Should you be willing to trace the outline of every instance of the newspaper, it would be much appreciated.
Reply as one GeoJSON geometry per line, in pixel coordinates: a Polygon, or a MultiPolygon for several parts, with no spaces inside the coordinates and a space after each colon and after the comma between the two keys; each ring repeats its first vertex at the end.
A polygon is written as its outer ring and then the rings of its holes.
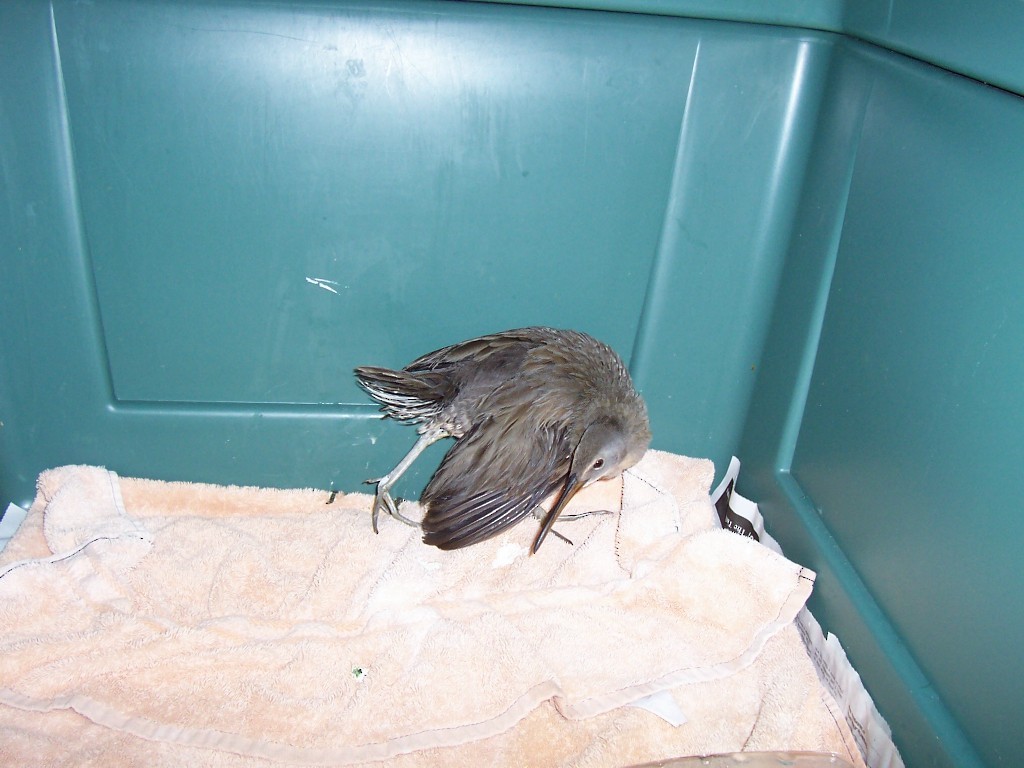
{"type": "MultiPolygon", "coordinates": [[[[893,741],[890,728],[875,706],[860,677],[849,661],[837,637],[831,633],[825,634],[806,606],[796,618],[796,623],[823,685],[834,700],[845,719],[869,768],[904,768],[904,764],[893,741]]],[[[781,555],[781,547],[765,530],[763,518],[756,503],[740,495],[736,490],[741,463],[733,456],[724,477],[711,496],[723,528],[754,539],[781,555]]]]}
{"type": "Polygon", "coordinates": [[[732,457],[726,474],[711,496],[711,500],[717,511],[721,526],[725,529],[748,537],[760,542],[776,553],[783,554],[780,546],[765,530],[763,518],[756,503],[747,499],[736,492],[735,488],[740,469],[740,462],[736,457],[732,457]]]}

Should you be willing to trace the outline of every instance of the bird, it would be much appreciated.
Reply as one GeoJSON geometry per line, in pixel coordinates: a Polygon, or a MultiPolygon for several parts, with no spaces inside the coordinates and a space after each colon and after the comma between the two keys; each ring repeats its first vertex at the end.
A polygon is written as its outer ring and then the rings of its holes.
{"type": "Polygon", "coordinates": [[[391,494],[392,486],[428,446],[446,437],[456,439],[419,498],[425,512],[420,523],[425,543],[446,551],[471,546],[495,536],[534,514],[543,518],[531,549],[535,555],[571,497],[594,481],[614,478],[638,462],[652,440],[647,409],[620,357],[608,345],[583,332],[536,326],[504,331],[466,340],[423,355],[400,370],[361,365],[353,370],[359,385],[379,404],[383,417],[418,426],[419,438],[405,457],[386,475],[366,482],[377,485],[370,518],[375,533],[380,511],[411,526],[418,525],[401,514],[391,494]],[[541,502],[558,493],[545,515],[541,502]]]}

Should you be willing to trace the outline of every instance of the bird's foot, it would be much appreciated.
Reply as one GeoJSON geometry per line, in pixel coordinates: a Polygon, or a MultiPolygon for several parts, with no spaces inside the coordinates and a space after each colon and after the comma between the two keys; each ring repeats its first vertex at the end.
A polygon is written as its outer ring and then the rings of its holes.
{"type": "Polygon", "coordinates": [[[591,511],[569,514],[561,514],[558,520],[569,521],[577,520],[593,516],[604,515],[611,515],[616,513],[611,510],[591,510],[591,511]]]}
{"type": "Polygon", "coordinates": [[[375,534],[379,532],[378,527],[378,517],[382,510],[395,519],[412,527],[418,527],[419,524],[402,515],[395,500],[390,493],[390,483],[387,482],[388,477],[365,481],[369,484],[376,484],[377,488],[372,507],[371,516],[372,529],[375,534]]]}
{"type": "MultiPolygon", "coordinates": [[[[547,512],[542,506],[538,505],[532,510],[532,514],[535,519],[542,521],[546,518],[547,512]]],[[[573,541],[561,534],[556,530],[552,528],[549,533],[571,546],[574,546],[573,541]]],[[[563,516],[559,519],[575,519],[575,517],[571,516],[567,518],[563,516]]]]}
{"type": "MultiPolygon", "coordinates": [[[[563,513],[559,515],[559,521],[573,521],[593,516],[617,514],[615,510],[591,510],[587,511],[569,514],[563,513]]],[[[535,519],[544,520],[549,512],[542,506],[538,505],[532,510],[532,514],[535,519]]]]}

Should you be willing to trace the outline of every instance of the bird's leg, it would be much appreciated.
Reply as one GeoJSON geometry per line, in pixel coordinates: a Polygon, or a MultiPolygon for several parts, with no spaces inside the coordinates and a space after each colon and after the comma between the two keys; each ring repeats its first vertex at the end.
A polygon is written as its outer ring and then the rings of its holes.
{"type": "MultiPolygon", "coordinates": [[[[564,513],[559,516],[559,521],[572,521],[596,515],[609,515],[615,513],[611,510],[592,510],[587,512],[575,513],[566,515],[564,513]]],[[[543,520],[546,516],[547,512],[542,506],[538,505],[532,510],[532,516],[539,520],[543,520]]],[[[573,541],[552,528],[550,533],[571,546],[574,546],[573,541]]]]}
{"type": "MultiPolygon", "coordinates": [[[[533,517],[538,520],[543,521],[547,515],[547,511],[541,506],[537,504],[532,511],[533,517]]],[[[552,528],[549,533],[555,536],[571,546],[574,546],[573,541],[552,528]]],[[[574,516],[571,516],[567,519],[574,519],[574,516]]]]}
{"type": "Polygon", "coordinates": [[[417,523],[408,519],[399,512],[397,505],[390,493],[391,488],[426,448],[448,435],[446,431],[437,427],[429,429],[422,433],[412,448],[400,462],[388,473],[381,478],[368,480],[367,483],[375,483],[377,487],[372,509],[371,521],[374,533],[378,532],[377,522],[381,508],[394,518],[412,527],[417,527],[417,523]]]}

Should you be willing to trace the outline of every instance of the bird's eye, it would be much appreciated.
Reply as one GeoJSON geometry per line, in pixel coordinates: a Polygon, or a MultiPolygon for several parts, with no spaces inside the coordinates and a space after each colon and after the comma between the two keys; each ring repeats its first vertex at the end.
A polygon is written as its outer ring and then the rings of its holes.
{"type": "Polygon", "coordinates": [[[595,469],[600,469],[604,464],[604,460],[603,458],[599,458],[594,462],[593,467],[595,469]]]}

